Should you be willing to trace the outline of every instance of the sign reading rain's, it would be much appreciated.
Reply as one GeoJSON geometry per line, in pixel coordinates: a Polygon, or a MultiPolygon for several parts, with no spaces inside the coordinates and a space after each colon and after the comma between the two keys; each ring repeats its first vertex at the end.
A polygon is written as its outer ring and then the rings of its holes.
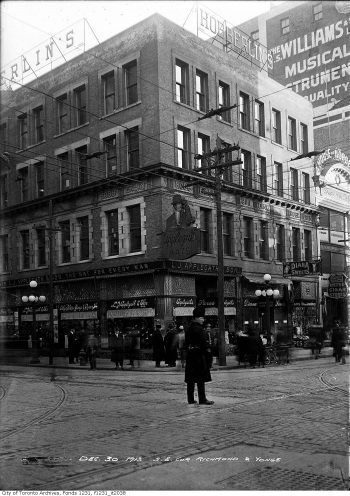
{"type": "Polygon", "coordinates": [[[290,21],[289,33],[277,36],[284,41],[276,45],[276,31],[277,27],[267,24],[267,42],[269,46],[273,46],[273,69],[269,69],[269,75],[284,85],[291,88],[297,93],[303,96],[316,107],[324,105],[330,101],[339,102],[349,94],[350,86],[350,45],[349,41],[350,27],[350,20],[349,13],[340,13],[333,3],[328,4],[322,20],[311,24],[304,22],[297,23],[290,21]]]}

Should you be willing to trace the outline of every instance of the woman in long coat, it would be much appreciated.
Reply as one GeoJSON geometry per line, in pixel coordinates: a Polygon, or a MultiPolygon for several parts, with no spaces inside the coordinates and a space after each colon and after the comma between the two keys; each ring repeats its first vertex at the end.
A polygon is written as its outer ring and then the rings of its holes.
{"type": "Polygon", "coordinates": [[[185,345],[187,354],[185,370],[185,381],[187,384],[187,399],[189,404],[197,403],[194,399],[194,394],[195,384],[197,384],[198,396],[199,404],[203,404],[210,405],[214,403],[213,401],[208,401],[206,397],[205,388],[205,382],[211,382],[208,344],[203,326],[204,318],[204,308],[198,307],[193,310],[193,320],[185,335],[185,345]]]}
{"type": "Polygon", "coordinates": [[[163,337],[161,331],[161,326],[156,324],[156,328],[153,334],[152,340],[153,348],[153,358],[155,362],[156,367],[160,367],[160,362],[165,359],[164,358],[165,354],[164,342],[163,337]]]}

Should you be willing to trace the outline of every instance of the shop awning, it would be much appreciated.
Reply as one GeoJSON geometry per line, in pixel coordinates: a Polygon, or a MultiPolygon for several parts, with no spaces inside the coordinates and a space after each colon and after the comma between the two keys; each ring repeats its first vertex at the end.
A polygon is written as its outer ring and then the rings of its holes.
{"type": "MultiPolygon", "coordinates": [[[[243,274],[243,277],[250,282],[256,284],[264,284],[264,282],[263,275],[254,275],[246,273],[247,274],[243,274]]],[[[271,281],[270,281],[272,285],[274,284],[287,285],[292,283],[292,280],[285,278],[278,277],[272,276],[271,281]]]]}

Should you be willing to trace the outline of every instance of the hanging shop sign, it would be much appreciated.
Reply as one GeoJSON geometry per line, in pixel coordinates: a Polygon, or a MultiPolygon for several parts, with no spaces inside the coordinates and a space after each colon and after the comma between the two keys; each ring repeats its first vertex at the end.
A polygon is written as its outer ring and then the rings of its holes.
{"type": "Polygon", "coordinates": [[[196,228],[175,228],[177,229],[166,230],[162,235],[162,257],[167,259],[182,260],[187,259],[199,253],[200,253],[200,230],[196,228]]]}
{"type": "Polygon", "coordinates": [[[307,261],[283,262],[283,276],[294,276],[317,275],[322,275],[322,270],[321,259],[317,259],[319,260],[307,261]]]}
{"type": "Polygon", "coordinates": [[[142,298],[129,298],[113,300],[107,303],[107,318],[120,318],[143,317],[155,317],[155,298],[144,297],[142,298]]]}
{"type": "Polygon", "coordinates": [[[88,302],[86,303],[77,303],[69,304],[71,303],[63,304],[59,305],[61,320],[90,320],[98,318],[98,302],[88,302]]]}
{"type": "Polygon", "coordinates": [[[331,274],[329,278],[328,297],[336,299],[347,298],[348,291],[348,287],[346,281],[347,280],[345,275],[343,274],[331,274]]]}

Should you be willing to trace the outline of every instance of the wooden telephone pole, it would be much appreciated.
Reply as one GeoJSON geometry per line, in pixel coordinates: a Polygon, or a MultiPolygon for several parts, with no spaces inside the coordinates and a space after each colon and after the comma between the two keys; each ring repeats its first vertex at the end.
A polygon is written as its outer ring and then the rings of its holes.
{"type": "MultiPolygon", "coordinates": [[[[236,145],[223,146],[222,140],[217,136],[216,149],[202,155],[195,155],[195,159],[204,159],[210,164],[206,167],[195,168],[194,171],[203,172],[213,170],[215,171],[215,194],[217,218],[217,250],[218,272],[217,288],[218,304],[218,325],[219,333],[218,337],[219,345],[219,365],[226,365],[225,325],[224,304],[224,265],[223,242],[222,215],[222,204],[221,200],[222,182],[222,176],[226,168],[230,166],[242,164],[241,159],[237,160],[224,162],[223,159],[226,154],[231,152],[240,150],[240,146],[236,145]]],[[[234,107],[222,108],[208,112],[207,117],[220,114],[234,107]]],[[[206,118],[204,115],[200,120],[206,118]]]]}

